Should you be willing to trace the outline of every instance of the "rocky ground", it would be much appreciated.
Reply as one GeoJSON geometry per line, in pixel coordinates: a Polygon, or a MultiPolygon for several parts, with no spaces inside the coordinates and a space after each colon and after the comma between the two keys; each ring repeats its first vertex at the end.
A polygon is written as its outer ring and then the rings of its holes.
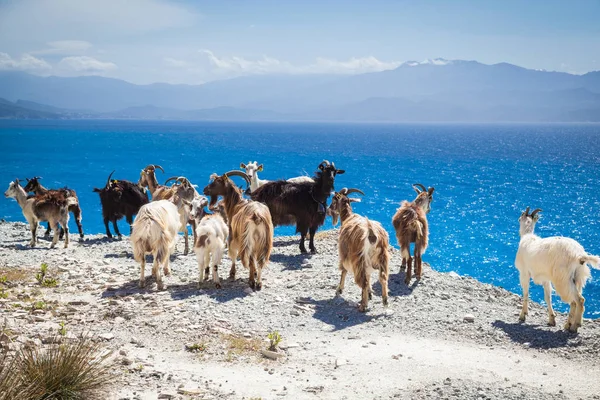
{"type": "MultiPolygon", "coordinates": [[[[23,223],[0,223],[0,279],[5,275],[7,281],[0,284],[0,320],[4,321],[0,338],[3,348],[14,349],[22,345],[45,346],[54,339],[64,323],[64,339],[88,334],[113,351],[115,378],[106,399],[204,398],[233,399],[409,399],[444,398],[529,399],[598,398],[600,386],[600,320],[586,320],[578,335],[565,332],[559,327],[546,327],[547,312],[540,304],[532,304],[527,323],[519,325],[520,296],[467,277],[437,272],[425,265],[423,281],[405,286],[398,251],[392,250],[389,308],[382,307],[379,285],[374,274],[374,295],[366,314],[358,313],[359,290],[349,277],[342,297],[334,296],[339,277],[336,244],[337,231],[321,232],[316,243],[319,255],[299,255],[296,237],[276,237],[270,264],[263,274],[263,291],[253,292],[247,287],[247,271],[239,267],[237,281],[226,280],[230,263],[226,257],[221,265],[222,290],[207,282],[198,287],[198,273],[195,255],[182,256],[182,240],[171,262],[172,275],[165,280],[167,290],[160,292],[149,275],[146,290],[138,289],[139,266],[133,259],[129,240],[108,240],[102,235],[90,235],[82,243],[72,234],[70,248],[49,249],[49,241],[43,239],[35,249],[28,248],[29,231],[23,223]],[[273,361],[260,353],[268,346],[267,335],[276,330],[282,335],[281,358],[273,361]],[[49,277],[57,279],[57,287],[43,287],[34,279],[42,263],[48,264],[49,277]]],[[[557,317],[558,326],[565,323],[565,314],[557,317]]]]}

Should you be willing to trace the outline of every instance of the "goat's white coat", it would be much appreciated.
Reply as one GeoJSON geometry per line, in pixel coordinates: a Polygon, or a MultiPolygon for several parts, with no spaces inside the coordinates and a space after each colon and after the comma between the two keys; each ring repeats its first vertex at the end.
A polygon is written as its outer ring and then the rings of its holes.
{"type": "Polygon", "coordinates": [[[533,233],[538,216],[532,217],[524,213],[519,220],[521,238],[515,261],[515,265],[520,273],[520,282],[523,289],[523,307],[519,320],[524,321],[527,314],[528,304],[529,284],[530,278],[537,284],[544,285],[545,299],[548,306],[549,320],[549,325],[555,325],[555,314],[552,308],[551,292],[552,286],[564,302],[568,303],[571,307],[565,328],[575,332],[582,322],[585,300],[582,295],[582,290],[590,276],[590,271],[588,264],[596,268],[600,267],[600,257],[589,255],[579,243],[571,238],[559,237],[540,238],[533,233]]]}
{"type": "Polygon", "coordinates": [[[141,265],[141,270],[139,286],[144,288],[145,284],[145,254],[153,254],[153,264],[152,275],[156,278],[158,290],[162,290],[164,288],[162,280],[162,273],[159,266],[164,263],[163,270],[165,275],[170,275],[169,262],[169,257],[174,251],[178,236],[178,231],[181,223],[180,216],[177,207],[171,202],[167,200],[159,200],[147,204],[141,207],[132,226],[132,233],[130,238],[133,248],[134,257],[141,265]]]}
{"type": "MultiPolygon", "coordinates": [[[[256,161],[245,164],[241,163],[240,167],[245,170],[246,174],[250,177],[250,191],[253,192],[266,183],[270,182],[270,180],[259,179],[258,174],[259,171],[262,171],[262,164],[259,166],[257,161],[256,161]]],[[[295,183],[310,182],[315,182],[312,178],[308,176],[301,176],[288,179],[287,178],[287,182],[295,183]]]]}
{"type": "Polygon", "coordinates": [[[220,283],[218,275],[218,265],[220,264],[226,246],[226,242],[229,231],[222,217],[218,214],[214,214],[206,216],[203,208],[208,204],[208,200],[204,196],[200,196],[192,202],[191,216],[195,218],[196,226],[194,250],[197,258],[199,270],[199,285],[205,280],[205,269],[212,266],[213,276],[213,281],[216,286],[220,288],[220,283]]]}

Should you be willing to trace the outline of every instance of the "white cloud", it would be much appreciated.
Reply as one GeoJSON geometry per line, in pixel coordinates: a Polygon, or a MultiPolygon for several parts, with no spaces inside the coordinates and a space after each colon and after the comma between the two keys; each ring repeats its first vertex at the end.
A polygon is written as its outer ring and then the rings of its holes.
{"type": "Polygon", "coordinates": [[[23,54],[19,59],[13,58],[7,53],[0,52],[0,70],[18,70],[32,72],[44,72],[52,69],[51,65],[44,60],[33,56],[29,54],[23,54]]]}
{"type": "Polygon", "coordinates": [[[47,42],[48,48],[41,50],[30,52],[33,54],[50,54],[67,55],[80,54],[91,48],[92,44],[89,42],[81,40],[63,40],[59,41],[47,42]]]}
{"type": "Polygon", "coordinates": [[[117,69],[117,65],[111,62],[104,62],[88,56],[70,56],[62,59],[57,65],[57,69],[70,72],[74,72],[82,74],[97,74],[117,69]]]}
{"type": "Polygon", "coordinates": [[[215,73],[260,74],[276,73],[297,74],[315,74],[319,73],[338,74],[354,74],[387,70],[397,68],[403,62],[395,61],[387,62],[379,60],[372,56],[359,58],[354,57],[346,61],[319,57],[313,63],[301,65],[294,65],[289,62],[266,56],[252,60],[237,56],[225,57],[219,57],[209,50],[200,50],[200,53],[206,56],[215,73]]]}

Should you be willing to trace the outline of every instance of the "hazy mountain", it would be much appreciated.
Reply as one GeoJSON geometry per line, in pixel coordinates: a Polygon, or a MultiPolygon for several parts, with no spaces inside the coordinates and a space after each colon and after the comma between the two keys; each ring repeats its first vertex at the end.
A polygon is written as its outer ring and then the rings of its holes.
{"type": "Polygon", "coordinates": [[[0,97],[0,119],[54,119],[62,117],[59,114],[55,113],[38,110],[34,109],[30,109],[14,103],[0,97]]]}
{"type": "Polygon", "coordinates": [[[268,120],[387,121],[598,121],[600,113],[600,72],[591,72],[584,75],[532,70],[505,63],[490,65],[469,61],[435,59],[424,62],[407,62],[393,70],[349,76],[307,75],[273,75],[251,76],[212,82],[202,85],[171,85],[167,84],[135,85],[121,80],[98,77],[84,77],[68,78],[35,76],[19,72],[0,72],[0,96],[12,101],[19,101],[20,106],[41,112],[56,113],[73,118],[89,116],[67,111],[77,109],[93,110],[101,118],[268,120]]]}

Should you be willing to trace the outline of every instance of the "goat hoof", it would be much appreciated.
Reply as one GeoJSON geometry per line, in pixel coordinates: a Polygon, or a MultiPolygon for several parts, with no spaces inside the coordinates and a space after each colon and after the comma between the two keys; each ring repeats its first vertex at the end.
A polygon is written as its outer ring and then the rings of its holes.
{"type": "Polygon", "coordinates": [[[222,289],[222,285],[219,283],[215,283],[215,288],[218,289],[222,289]]]}
{"type": "Polygon", "coordinates": [[[384,308],[385,307],[389,306],[388,305],[388,298],[386,297],[385,296],[382,300],[384,308]]]}
{"type": "Polygon", "coordinates": [[[256,283],[255,286],[255,290],[257,291],[261,291],[262,287],[262,282],[258,282],[260,283],[256,283]]]}
{"type": "Polygon", "coordinates": [[[252,279],[249,283],[250,288],[254,290],[255,288],[255,283],[252,279]]]}
{"type": "Polygon", "coordinates": [[[578,326],[576,324],[572,324],[570,328],[569,329],[570,332],[573,333],[577,333],[578,329],[578,326]]]}
{"type": "Polygon", "coordinates": [[[368,295],[369,300],[372,300],[372,294],[370,291],[368,295]]]}
{"type": "Polygon", "coordinates": [[[338,287],[336,290],[336,295],[338,296],[342,294],[343,291],[344,290],[338,287]]]}
{"type": "Polygon", "coordinates": [[[144,281],[140,281],[139,284],[139,288],[144,288],[145,286],[145,279],[144,281]]]}
{"type": "Polygon", "coordinates": [[[236,280],[235,274],[230,274],[229,276],[229,280],[234,281],[235,281],[235,278],[236,280]]]}
{"type": "Polygon", "coordinates": [[[556,323],[554,318],[550,319],[548,322],[548,326],[556,326],[556,323]]]}
{"type": "Polygon", "coordinates": [[[406,278],[404,281],[405,284],[408,285],[409,285],[410,281],[410,278],[406,278]]]}
{"type": "Polygon", "coordinates": [[[362,312],[366,312],[366,306],[365,306],[361,304],[360,306],[359,304],[359,311],[362,312]]]}
{"type": "Polygon", "coordinates": [[[317,254],[317,250],[315,249],[311,249],[310,253],[313,254],[317,254]]]}

